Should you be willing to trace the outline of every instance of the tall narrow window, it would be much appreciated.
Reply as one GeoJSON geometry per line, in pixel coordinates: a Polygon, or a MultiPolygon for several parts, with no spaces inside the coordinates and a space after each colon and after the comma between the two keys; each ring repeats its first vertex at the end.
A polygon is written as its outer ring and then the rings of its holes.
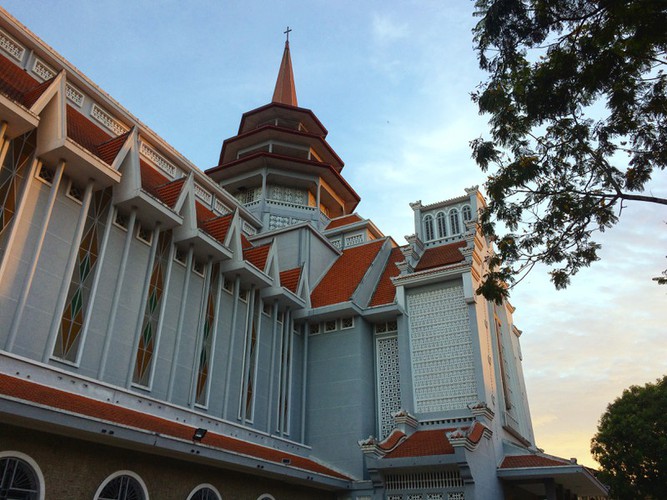
{"type": "Polygon", "coordinates": [[[17,205],[27,172],[35,150],[35,132],[33,131],[11,140],[4,162],[0,167],[0,258],[4,252],[4,242],[8,231],[6,231],[13,219],[16,211],[17,205]]]}
{"type": "Polygon", "coordinates": [[[464,222],[468,222],[468,221],[472,220],[472,211],[470,206],[469,205],[465,205],[462,209],[462,214],[464,222]]]}
{"type": "Polygon", "coordinates": [[[283,325],[283,338],[281,354],[281,372],[278,399],[278,431],[289,435],[290,385],[291,381],[290,378],[292,355],[292,345],[294,337],[293,328],[294,329],[292,321],[283,325]]]}
{"type": "Polygon", "coordinates": [[[218,285],[220,278],[219,264],[213,264],[207,298],[202,337],[201,351],[199,357],[199,364],[196,388],[196,403],[202,405],[206,405],[206,397],[207,383],[209,376],[212,343],[214,327],[216,319],[215,314],[215,310],[218,297],[218,285]]]}
{"type": "Polygon", "coordinates": [[[446,221],[446,217],[444,213],[439,211],[436,217],[438,232],[438,237],[441,238],[445,238],[447,235],[446,221]]]}
{"type": "Polygon", "coordinates": [[[258,341],[258,333],[261,311],[258,294],[253,291],[248,302],[250,321],[249,329],[246,333],[244,345],[244,358],[242,378],[242,390],[239,407],[239,418],[249,421],[253,421],[254,399],[255,381],[258,341]]]}
{"type": "Polygon", "coordinates": [[[453,234],[457,234],[461,233],[461,230],[459,217],[458,210],[456,209],[452,209],[449,213],[450,225],[452,233],[453,234]]]}
{"type": "Polygon", "coordinates": [[[105,229],[107,216],[111,206],[112,193],[110,188],[96,192],[90,205],[84,227],[84,231],[78,251],[76,265],[72,275],[65,308],[62,315],[57,338],[53,353],[54,357],[71,362],[76,362],[78,355],[85,312],[90,299],[90,294],[93,280],[99,266],[96,266],[100,250],[100,241],[105,229]]]}
{"type": "Polygon", "coordinates": [[[433,217],[430,215],[426,215],[423,220],[424,222],[424,230],[426,242],[434,239],[434,232],[433,217]]]}
{"type": "Polygon", "coordinates": [[[153,265],[144,317],[139,342],[133,378],[133,383],[148,386],[158,327],[158,323],[164,290],[164,282],[169,259],[169,255],[171,236],[170,232],[165,231],[160,233],[157,250],[153,265]]]}

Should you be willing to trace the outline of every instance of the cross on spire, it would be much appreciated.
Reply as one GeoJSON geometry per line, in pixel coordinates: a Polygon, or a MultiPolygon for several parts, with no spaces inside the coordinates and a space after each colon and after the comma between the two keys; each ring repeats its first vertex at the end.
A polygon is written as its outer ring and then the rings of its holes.
{"type": "Polygon", "coordinates": [[[284,30],[284,34],[286,34],[286,42],[289,42],[289,34],[292,30],[288,25],[285,32],[284,30]]]}

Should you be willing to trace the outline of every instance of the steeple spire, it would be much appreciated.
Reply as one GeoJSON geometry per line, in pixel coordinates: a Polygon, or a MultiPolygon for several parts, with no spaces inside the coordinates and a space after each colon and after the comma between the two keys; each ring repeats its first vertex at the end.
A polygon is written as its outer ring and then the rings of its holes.
{"type": "Polygon", "coordinates": [[[286,39],[284,51],[274,91],[272,102],[285,104],[293,106],[298,106],[289,47],[289,32],[292,31],[288,26],[285,32],[287,38],[286,39]]]}

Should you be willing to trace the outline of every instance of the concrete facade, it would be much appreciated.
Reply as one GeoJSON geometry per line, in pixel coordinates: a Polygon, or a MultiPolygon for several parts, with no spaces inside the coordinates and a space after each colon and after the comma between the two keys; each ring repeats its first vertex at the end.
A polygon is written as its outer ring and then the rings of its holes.
{"type": "Polygon", "coordinates": [[[312,111],[298,106],[287,43],[272,102],[243,114],[238,134],[223,142],[219,165],[203,173],[5,12],[0,10],[0,416],[0,474],[8,499],[21,490],[29,498],[180,498],[457,500],[502,498],[510,489],[515,498],[604,496],[604,490],[588,469],[544,453],[535,446],[521,364],[520,332],[513,323],[511,303],[492,304],[475,294],[492,248],[475,221],[485,201],[476,186],[454,199],[428,204],[414,203],[415,232],[402,247],[355,211],[360,198],[342,175],[343,163],[326,141],[327,131],[312,111]]]}

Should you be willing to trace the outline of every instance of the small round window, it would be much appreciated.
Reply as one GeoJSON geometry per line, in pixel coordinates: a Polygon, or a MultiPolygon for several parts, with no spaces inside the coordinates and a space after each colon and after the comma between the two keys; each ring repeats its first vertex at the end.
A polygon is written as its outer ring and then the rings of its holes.
{"type": "Polygon", "coordinates": [[[26,461],[15,457],[3,457],[0,461],[0,499],[38,500],[39,496],[39,483],[36,472],[26,461]]]}

